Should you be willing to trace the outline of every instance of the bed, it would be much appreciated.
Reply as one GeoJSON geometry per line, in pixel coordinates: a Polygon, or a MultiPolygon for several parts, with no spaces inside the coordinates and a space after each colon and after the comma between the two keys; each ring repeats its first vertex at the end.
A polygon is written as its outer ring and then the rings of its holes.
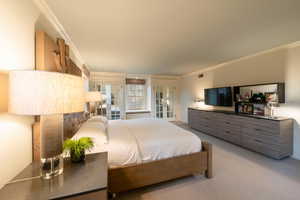
{"type": "Polygon", "coordinates": [[[96,117],[84,123],[79,130],[72,138],[88,137],[92,137],[96,145],[90,153],[108,151],[109,176],[108,181],[109,191],[112,193],[117,193],[178,178],[195,174],[205,174],[208,178],[212,177],[212,148],[211,144],[202,141],[194,134],[164,120],[152,119],[113,120],[108,121],[107,132],[106,138],[98,132],[100,122],[96,117]]]}

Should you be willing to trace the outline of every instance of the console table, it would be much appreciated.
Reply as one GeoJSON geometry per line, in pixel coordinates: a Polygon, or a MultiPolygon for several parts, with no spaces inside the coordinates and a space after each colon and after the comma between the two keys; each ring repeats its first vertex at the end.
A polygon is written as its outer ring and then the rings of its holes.
{"type": "Polygon", "coordinates": [[[96,154],[91,154],[86,156],[85,162],[81,163],[72,163],[68,160],[65,160],[64,165],[64,173],[49,180],[42,179],[39,175],[39,162],[35,162],[30,165],[9,183],[0,190],[0,199],[15,200],[46,200],[48,199],[55,200],[59,199],[64,200],[88,200],[92,199],[105,200],[107,199],[107,174],[108,170],[107,165],[107,153],[98,153],[96,154]]]}
{"type": "Polygon", "coordinates": [[[292,155],[293,151],[293,119],[281,117],[275,118],[259,116],[235,114],[235,112],[214,110],[208,110],[193,108],[188,108],[188,125],[192,128],[202,132],[222,139],[250,150],[255,151],[276,159],[280,159],[292,155]]]}

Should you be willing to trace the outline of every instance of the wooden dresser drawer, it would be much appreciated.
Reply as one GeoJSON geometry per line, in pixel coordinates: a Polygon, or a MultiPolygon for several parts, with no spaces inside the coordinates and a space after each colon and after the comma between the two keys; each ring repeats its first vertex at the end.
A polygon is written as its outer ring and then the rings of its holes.
{"type": "Polygon", "coordinates": [[[243,132],[254,133],[260,134],[263,135],[271,136],[278,135],[276,136],[280,135],[280,128],[279,126],[271,128],[266,126],[260,125],[247,124],[243,124],[241,129],[242,129],[243,132]]]}
{"type": "Polygon", "coordinates": [[[214,125],[221,129],[233,129],[239,131],[241,131],[241,124],[239,123],[233,122],[235,121],[231,121],[227,120],[229,121],[221,120],[215,120],[214,123],[214,125]]]}
{"type": "Polygon", "coordinates": [[[218,129],[217,132],[218,137],[219,137],[225,140],[233,143],[238,144],[240,145],[241,143],[241,137],[240,132],[234,130],[226,129],[218,129]]]}
{"type": "Polygon", "coordinates": [[[278,132],[280,131],[280,122],[271,120],[259,119],[257,119],[249,117],[245,117],[245,119],[243,125],[245,127],[256,127],[262,129],[266,131],[273,132],[275,131],[278,132]]]}
{"type": "Polygon", "coordinates": [[[217,133],[216,128],[214,128],[209,125],[201,124],[197,124],[199,125],[195,126],[195,129],[201,132],[216,136],[217,133]]]}
{"type": "Polygon", "coordinates": [[[280,144],[285,142],[285,138],[282,138],[281,135],[274,134],[264,131],[259,130],[255,130],[243,128],[242,131],[242,135],[247,135],[245,136],[256,138],[263,141],[264,142],[270,144],[280,144]]]}
{"type": "Polygon", "coordinates": [[[221,121],[236,123],[240,123],[241,119],[241,118],[235,115],[231,114],[224,114],[218,113],[218,115],[216,115],[215,119],[221,121]]]}
{"type": "Polygon", "coordinates": [[[279,154],[281,149],[280,145],[276,145],[268,143],[265,142],[265,141],[252,137],[250,137],[246,135],[242,135],[241,138],[241,145],[245,147],[255,151],[258,152],[265,154],[270,156],[279,154]]]}

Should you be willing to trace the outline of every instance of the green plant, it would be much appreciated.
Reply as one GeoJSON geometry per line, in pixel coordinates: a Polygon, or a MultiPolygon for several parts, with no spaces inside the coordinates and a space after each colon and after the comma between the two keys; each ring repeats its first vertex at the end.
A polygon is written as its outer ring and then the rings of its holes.
{"type": "Polygon", "coordinates": [[[85,154],[85,150],[90,150],[94,147],[94,143],[91,137],[83,137],[79,139],[68,139],[64,141],[63,148],[65,152],[66,150],[69,154],[70,152],[71,159],[72,161],[77,162],[84,160],[85,154]]]}

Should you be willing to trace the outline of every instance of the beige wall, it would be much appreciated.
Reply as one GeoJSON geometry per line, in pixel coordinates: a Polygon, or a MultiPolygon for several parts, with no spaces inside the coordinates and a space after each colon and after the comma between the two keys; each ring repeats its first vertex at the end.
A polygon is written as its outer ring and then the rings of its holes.
{"type": "MultiPolygon", "coordinates": [[[[14,69],[34,69],[34,43],[35,23],[38,17],[39,12],[31,0],[2,0],[0,8],[1,17],[0,24],[0,53],[1,57],[0,62],[0,71],[8,71],[14,69]]],[[[32,161],[32,143],[31,124],[33,121],[33,117],[26,117],[10,115],[2,112],[1,108],[0,117],[0,158],[2,161],[0,165],[0,188],[17,174],[32,161]]],[[[3,87],[2,83],[5,82],[2,74],[0,81],[1,98],[0,103],[4,102],[3,107],[4,109],[8,97],[1,92],[7,90],[7,87],[3,87]]]]}
{"type": "Polygon", "coordinates": [[[0,62],[0,70],[25,69],[31,69],[34,65],[34,57],[32,56],[34,52],[34,29],[35,23],[39,15],[38,11],[31,0],[24,0],[20,1],[16,0],[2,0],[0,8],[1,17],[0,26],[0,45],[1,43],[0,53],[1,57],[0,62]]]}
{"type": "MultiPolygon", "coordinates": [[[[11,70],[30,70],[34,69],[35,63],[35,32],[37,29],[46,31],[52,38],[62,37],[62,33],[57,24],[53,24],[54,21],[44,16],[49,16],[49,13],[41,14],[40,8],[44,12],[48,12],[43,8],[37,7],[36,4],[41,1],[23,0],[1,0],[0,13],[1,13],[0,28],[0,53],[1,57],[0,62],[0,72],[7,72],[11,70]]],[[[7,87],[3,87],[3,78],[0,74],[0,99],[0,158],[6,161],[0,163],[0,188],[8,181],[17,174],[32,161],[32,135],[31,124],[33,121],[33,117],[17,116],[4,113],[7,101],[6,96],[1,93],[7,89],[7,87]]],[[[71,46],[70,53],[71,57],[78,66],[82,66],[81,59],[74,52],[71,46]]]]}
{"type": "Polygon", "coordinates": [[[277,110],[277,114],[280,115],[287,116],[292,118],[295,119],[294,124],[294,157],[298,159],[300,159],[300,107],[300,46],[292,48],[289,48],[286,60],[285,76],[286,90],[286,104],[282,104],[280,108],[277,110]]]}
{"type": "Polygon", "coordinates": [[[289,48],[285,47],[276,50],[242,59],[224,64],[207,71],[204,71],[204,76],[201,80],[197,76],[202,72],[184,76],[181,80],[180,84],[181,88],[180,99],[180,120],[187,122],[187,107],[195,105],[194,100],[196,97],[204,98],[204,88],[241,85],[262,83],[279,82],[286,82],[286,97],[287,103],[282,105],[280,109],[277,111],[278,115],[289,116],[295,118],[294,145],[294,157],[300,159],[300,131],[298,122],[300,122],[300,80],[299,76],[300,72],[300,47],[296,48],[289,48]]]}
{"type": "Polygon", "coordinates": [[[3,112],[7,112],[8,104],[8,74],[2,73],[0,73],[0,113],[3,112]]]}

